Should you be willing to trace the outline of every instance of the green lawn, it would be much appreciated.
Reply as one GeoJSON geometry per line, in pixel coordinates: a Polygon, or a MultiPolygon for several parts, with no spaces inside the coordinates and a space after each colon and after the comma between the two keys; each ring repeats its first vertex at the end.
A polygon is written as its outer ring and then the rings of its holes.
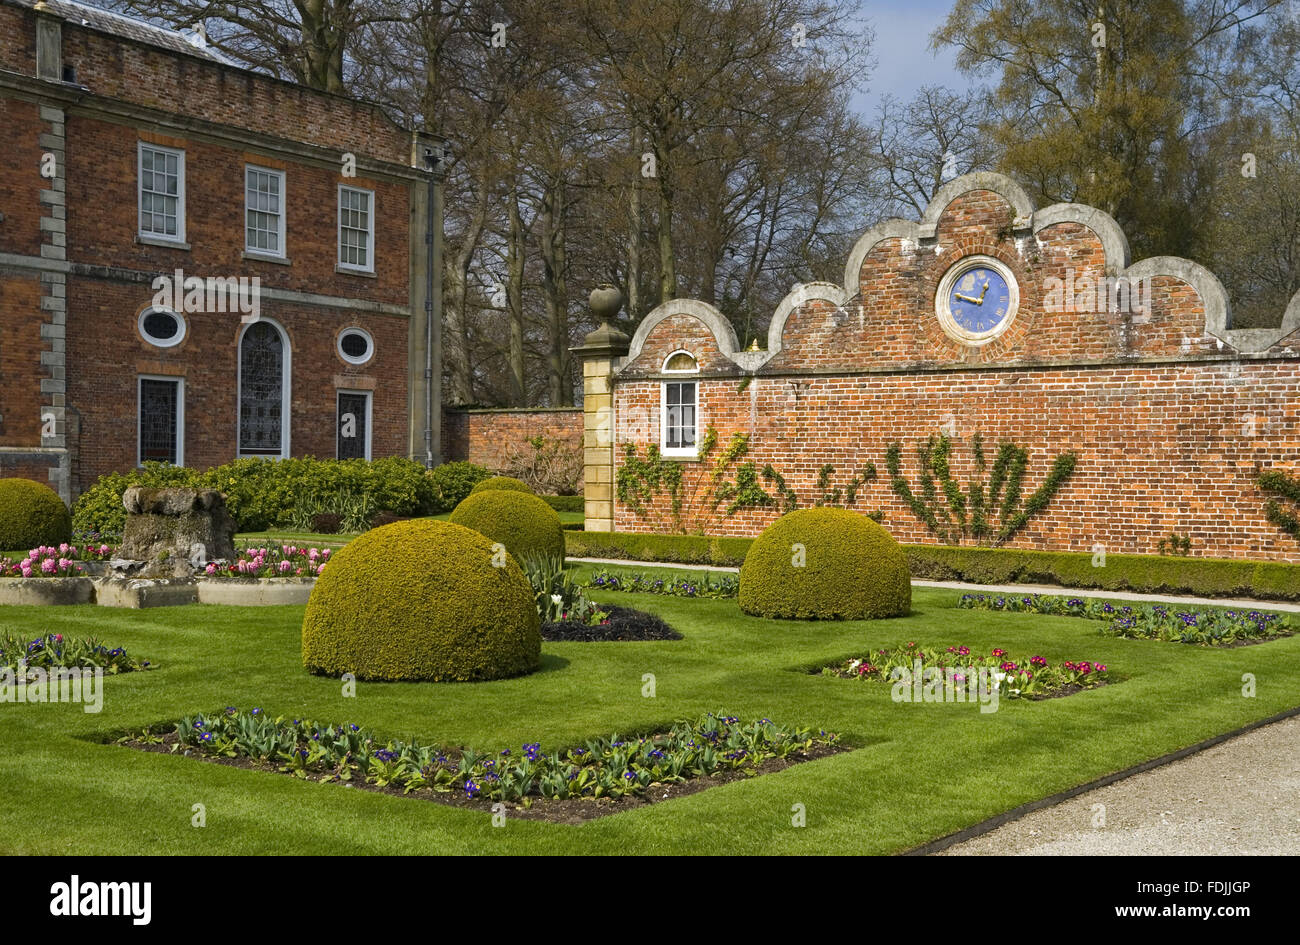
{"type": "Polygon", "coordinates": [[[889,853],[905,850],[1029,801],[1300,705],[1300,636],[1254,646],[1220,650],[1104,637],[1084,620],[957,610],[957,591],[915,589],[915,613],[906,619],[841,624],[782,622],[742,617],[733,601],[693,601],[644,595],[595,595],[659,613],[686,636],[676,643],[544,644],[544,667],[528,678],[479,684],[360,684],[357,699],[342,698],[338,681],[305,675],[298,660],[301,607],[243,608],[192,607],[131,611],[101,608],[0,607],[0,630],[91,635],[158,663],[158,670],[106,679],[104,712],[86,715],[78,705],[0,705],[0,851],[13,854],[706,853],[889,853]],[[363,724],[381,733],[492,750],[539,740],[545,750],[605,733],[649,731],[677,719],[717,710],[840,731],[858,750],[577,826],[513,820],[495,829],[489,815],[410,798],[397,798],[97,743],[104,736],[228,706],[262,706],[268,713],[363,724]],[[981,714],[976,706],[894,704],[888,686],[814,676],[793,670],[910,639],[925,645],[965,644],[1061,659],[1101,659],[1126,679],[1117,685],[1038,703],[1003,701],[997,713],[981,714]],[[1241,676],[1249,671],[1258,679],[1258,697],[1243,699],[1241,676]],[[191,828],[192,805],[206,806],[207,827],[191,828]],[[656,676],[657,698],[641,697],[644,673],[656,676]],[[791,826],[791,806],[806,806],[807,827],[791,826]]]}

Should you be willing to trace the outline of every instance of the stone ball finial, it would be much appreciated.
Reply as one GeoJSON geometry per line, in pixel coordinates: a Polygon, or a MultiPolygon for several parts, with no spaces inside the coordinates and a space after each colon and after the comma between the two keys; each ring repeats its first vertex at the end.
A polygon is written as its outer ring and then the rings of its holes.
{"type": "Polygon", "coordinates": [[[604,324],[616,317],[623,304],[623,297],[621,291],[614,285],[605,283],[592,290],[589,297],[589,304],[593,313],[604,324]]]}

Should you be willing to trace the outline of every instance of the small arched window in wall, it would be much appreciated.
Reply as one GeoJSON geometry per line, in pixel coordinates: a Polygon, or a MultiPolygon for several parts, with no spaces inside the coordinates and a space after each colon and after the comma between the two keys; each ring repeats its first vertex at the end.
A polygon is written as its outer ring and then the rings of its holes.
{"type": "MultiPolygon", "coordinates": [[[[661,436],[660,449],[663,456],[693,458],[697,455],[699,415],[698,380],[683,378],[663,381],[661,385],[661,436]]],[[[698,362],[688,351],[679,350],[670,354],[663,362],[662,373],[670,375],[692,375],[698,372],[698,362]]]]}

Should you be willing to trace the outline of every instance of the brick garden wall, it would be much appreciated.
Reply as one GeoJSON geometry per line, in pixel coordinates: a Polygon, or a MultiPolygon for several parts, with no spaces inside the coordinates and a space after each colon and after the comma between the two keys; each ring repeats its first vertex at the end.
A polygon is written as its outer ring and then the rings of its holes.
{"type": "MultiPolygon", "coordinates": [[[[1195,288],[1169,275],[1153,278],[1151,313],[1049,311],[1045,301],[1048,278],[1100,276],[1108,265],[1102,242],[1090,228],[1069,222],[1043,228],[1037,235],[1006,233],[1011,207],[997,192],[971,191],[954,200],[938,218],[935,240],[885,239],[868,252],[844,305],[815,299],[794,307],[781,334],[781,350],[751,375],[726,357],[704,320],[678,313],[659,321],[617,376],[614,417],[615,464],[621,467],[624,444],[659,443],[661,362],[682,347],[700,360],[700,430],[716,428],[720,451],[734,432],[749,434],[749,460],[776,468],[806,508],[816,502],[819,469],[834,466],[829,486],[843,489],[854,474],[873,462],[879,478],[863,486],[853,508],[884,511],[884,523],[899,541],[925,543],[937,540],[891,490],[884,458],[890,442],[902,441],[904,475],[917,491],[916,443],[945,428],[953,435],[953,477],[964,486],[972,476],[971,438],[981,432],[989,464],[1003,438],[1030,450],[1024,495],[1038,487],[1057,453],[1077,453],[1077,470],[1048,506],[1009,543],[1010,547],[1088,552],[1098,541],[1113,553],[1156,553],[1159,540],[1173,530],[1190,535],[1193,555],[1300,561],[1300,546],[1264,518],[1264,498],[1253,481],[1263,468],[1297,469],[1300,464],[1300,359],[1293,336],[1258,354],[1240,355],[1206,332],[1205,306],[1195,288]],[[1020,312],[999,340],[978,349],[957,343],[942,330],[934,310],[935,287],[949,265],[969,252],[995,256],[1013,269],[1021,287],[1020,312]]],[[[754,535],[779,514],[774,508],[712,514],[698,501],[706,489],[709,460],[686,463],[686,514],[677,521],[662,494],[643,515],[616,501],[615,528],[621,531],[697,530],[724,535],[754,535]]]]}
{"type": "Polygon", "coordinates": [[[514,457],[531,455],[532,450],[528,439],[538,436],[561,441],[566,448],[580,454],[582,449],[583,416],[581,408],[525,409],[450,409],[443,411],[443,453],[445,461],[468,460],[496,472],[506,467],[514,457]]]}

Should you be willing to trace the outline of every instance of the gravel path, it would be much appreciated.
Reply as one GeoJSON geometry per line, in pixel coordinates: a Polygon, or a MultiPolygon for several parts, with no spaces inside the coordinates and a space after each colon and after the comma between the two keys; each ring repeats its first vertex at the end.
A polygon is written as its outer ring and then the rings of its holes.
{"type": "Polygon", "coordinates": [[[1183,759],[1034,812],[1021,819],[940,852],[944,855],[1300,855],[1300,806],[1300,716],[1260,728],[1183,759]],[[1104,805],[1105,827],[1093,827],[1095,805],[1104,805]]]}

